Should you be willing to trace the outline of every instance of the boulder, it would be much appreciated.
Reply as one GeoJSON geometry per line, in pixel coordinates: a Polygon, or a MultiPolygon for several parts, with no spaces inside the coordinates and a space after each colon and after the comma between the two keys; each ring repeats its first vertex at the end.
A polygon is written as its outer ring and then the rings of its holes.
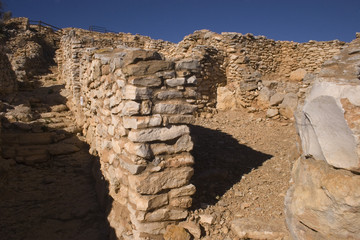
{"type": "Polygon", "coordinates": [[[303,80],[305,76],[307,73],[308,72],[304,69],[300,68],[296,70],[291,72],[289,78],[290,81],[298,82],[303,80]]]}

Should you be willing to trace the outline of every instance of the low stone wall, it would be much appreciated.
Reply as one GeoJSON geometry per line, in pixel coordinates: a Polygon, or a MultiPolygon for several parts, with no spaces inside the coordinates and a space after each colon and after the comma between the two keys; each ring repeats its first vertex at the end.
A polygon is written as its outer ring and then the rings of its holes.
{"type": "Polygon", "coordinates": [[[193,121],[196,106],[192,104],[196,95],[196,86],[199,64],[197,60],[188,59],[175,62],[164,60],[158,52],[125,47],[113,49],[86,48],[81,43],[85,41],[74,32],[70,32],[62,38],[58,59],[63,59],[60,68],[61,77],[65,82],[69,92],[70,108],[74,112],[91,148],[91,153],[100,155],[101,170],[109,184],[109,191],[113,200],[108,218],[110,224],[115,230],[118,238],[132,237],[136,239],[161,239],[166,226],[186,218],[188,214],[187,210],[191,205],[195,187],[189,182],[193,172],[194,159],[189,152],[193,146],[187,124],[193,121]]]}
{"type": "Polygon", "coordinates": [[[3,48],[0,48],[0,96],[3,95],[9,94],[15,92],[17,89],[17,84],[16,77],[13,70],[10,62],[3,48]]]}
{"type": "Polygon", "coordinates": [[[297,113],[297,126],[302,145],[303,155],[294,166],[292,177],[293,185],[289,190],[286,197],[286,218],[288,227],[294,239],[359,239],[360,205],[360,126],[360,39],[358,38],[349,44],[349,46],[331,60],[326,62],[315,81],[309,94],[297,113]]]}

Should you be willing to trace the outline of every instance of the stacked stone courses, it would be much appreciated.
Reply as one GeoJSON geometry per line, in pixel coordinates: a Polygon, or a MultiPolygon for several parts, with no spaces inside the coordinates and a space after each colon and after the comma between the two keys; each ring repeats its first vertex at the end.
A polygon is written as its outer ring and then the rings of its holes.
{"type": "Polygon", "coordinates": [[[132,233],[135,239],[149,237],[153,239],[160,236],[168,225],[186,218],[192,202],[191,195],[195,194],[195,187],[189,182],[193,172],[194,159],[189,152],[193,147],[188,126],[193,120],[196,107],[193,103],[200,63],[193,59],[174,62],[166,60],[157,52],[125,47],[114,49],[82,48],[81,39],[73,34],[62,38],[62,59],[66,59],[61,65],[66,85],[71,93],[72,108],[91,148],[91,152],[100,156],[102,172],[109,183],[110,194],[113,199],[109,221],[119,237],[132,233]]]}

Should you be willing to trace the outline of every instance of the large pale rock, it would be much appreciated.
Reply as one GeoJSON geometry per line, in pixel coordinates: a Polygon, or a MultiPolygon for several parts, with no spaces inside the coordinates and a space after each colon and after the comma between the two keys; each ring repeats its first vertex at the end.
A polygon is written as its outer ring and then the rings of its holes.
{"type": "Polygon", "coordinates": [[[217,103],[216,108],[219,110],[224,110],[235,109],[236,107],[236,102],[235,93],[231,91],[226,87],[218,87],[217,90],[217,103]]]}
{"type": "Polygon", "coordinates": [[[132,130],[130,131],[128,136],[129,140],[133,141],[134,142],[145,142],[160,141],[164,141],[171,140],[186,134],[189,134],[189,129],[186,125],[182,125],[180,126],[175,126],[159,128],[152,128],[146,129],[132,130]]]}
{"type": "Polygon", "coordinates": [[[360,233],[359,222],[360,224],[360,176],[349,171],[334,168],[330,166],[325,162],[312,159],[300,159],[295,163],[292,175],[294,184],[289,190],[286,197],[286,220],[293,239],[315,240],[322,239],[332,240],[345,239],[359,239],[360,233]]]}
{"type": "Polygon", "coordinates": [[[340,84],[329,82],[321,82],[314,85],[310,94],[307,98],[304,106],[302,109],[302,113],[298,114],[297,123],[304,153],[307,155],[311,155],[318,159],[324,160],[328,163],[339,168],[343,168],[355,171],[360,171],[359,148],[360,134],[357,124],[352,124],[358,114],[358,110],[360,105],[359,85],[345,84],[340,84]]]}
{"type": "Polygon", "coordinates": [[[303,80],[305,76],[307,73],[308,72],[304,69],[300,68],[296,70],[291,72],[289,78],[290,81],[298,82],[303,80]]]}

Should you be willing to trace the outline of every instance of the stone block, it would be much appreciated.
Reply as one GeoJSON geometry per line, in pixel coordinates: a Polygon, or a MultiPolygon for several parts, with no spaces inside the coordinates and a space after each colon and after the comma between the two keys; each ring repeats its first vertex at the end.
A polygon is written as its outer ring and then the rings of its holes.
{"type": "Polygon", "coordinates": [[[189,104],[181,103],[156,103],[153,110],[154,113],[165,114],[189,114],[193,113],[196,109],[197,107],[193,105],[189,104]]]}
{"type": "Polygon", "coordinates": [[[124,149],[129,153],[143,158],[148,159],[151,157],[151,152],[150,147],[148,144],[140,143],[136,143],[129,141],[128,142],[124,144],[124,149]]]}
{"type": "Polygon", "coordinates": [[[156,96],[157,99],[162,100],[178,99],[183,98],[183,93],[181,91],[171,90],[169,91],[162,91],[157,93],[156,96]]]}
{"type": "Polygon", "coordinates": [[[160,164],[161,166],[165,167],[174,168],[188,166],[192,166],[194,163],[194,159],[191,154],[190,154],[186,152],[186,153],[179,154],[168,158],[160,164]]]}
{"type": "Polygon", "coordinates": [[[182,227],[175,225],[169,225],[166,229],[166,231],[164,235],[164,240],[188,240],[192,239],[190,234],[182,227]]]}
{"type": "Polygon", "coordinates": [[[191,207],[192,203],[192,198],[188,196],[184,196],[182,197],[174,198],[170,199],[169,204],[169,205],[173,207],[177,207],[187,209],[191,207]]]}
{"type": "Polygon", "coordinates": [[[182,70],[186,70],[195,71],[200,69],[200,65],[201,66],[199,61],[195,59],[183,59],[185,60],[178,61],[176,64],[176,69],[177,71],[182,70]]]}
{"type": "Polygon", "coordinates": [[[196,188],[193,184],[189,184],[189,185],[184,186],[180,188],[176,188],[169,191],[168,195],[170,199],[180,197],[186,196],[190,196],[196,193],[196,188]]]}
{"type": "Polygon", "coordinates": [[[157,87],[161,85],[162,85],[162,81],[159,77],[153,76],[144,76],[140,77],[130,77],[128,81],[130,84],[138,86],[149,87],[157,87]]]}
{"type": "Polygon", "coordinates": [[[186,79],[186,84],[191,85],[196,85],[197,84],[197,80],[196,76],[192,76],[186,79]]]}
{"type": "Polygon", "coordinates": [[[171,70],[175,67],[173,62],[157,60],[151,60],[149,61],[143,61],[139,62],[136,64],[132,64],[125,67],[124,66],[123,72],[128,75],[131,76],[141,76],[154,74],[161,71],[166,71],[171,70]]]}
{"type": "Polygon", "coordinates": [[[175,209],[161,208],[163,209],[154,210],[156,211],[146,213],[145,216],[145,221],[152,222],[166,221],[173,220],[180,220],[185,219],[188,215],[188,211],[183,209],[175,209]]]}
{"type": "Polygon", "coordinates": [[[271,105],[269,106],[276,106],[280,104],[280,102],[281,104],[285,96],[285,94],[284,93],[280,93],[279,92],[275,93],[275,94],[271,96],[269,104],[271,105]]]}
{"type": "Polygon", "coordinates": [[[119,155],[118,158],[119,162],[121,167],[125,169],[129,172],[134,175],[138,174],[142,172],[146,169],[146,165],[142,165],[136,164],[132,161],[127,158],[123,155],[119,155]]]}
{"type": "Polygon", "coordinates": [[[138,129],[143,128],[156,127],[161,125],[162,123],[162,119],[161,115],[157,114],[156,114],[152,116],[139,116],[127,117],[123,117],[123,125],[125,128],[132,129],[138,129]]]}
{"type": "Polygon", "coordinates": [[[145,142],[160,141],[164,141],[171,140],[186,134],[189,134],[189,128],[186,126],[182,125],[180,126],[175,126],[159,128],[142,129],[136,130],[131,130],[128,137],[130,141],[137,142],[145,142]]]}
{"type": "Polygon", "coordinates": [[[296,70],[291,72],[289,78],[290,81],[298,82],[302,81],[307,73],[308,72],[304,69],[300,68],[296,70]]]}
{"type": "Polygon", "coordinates": [[[185,83],[185,78],[174,78],[170,79],[166,79],[165,81],[166,85],[172,87],[183,86],[185,83]]]}
{"type": "Polygon", "coordinates": [[[129,193],[129,201],[134,205],[136,209],[134,210],[144,211],[148,211],[163,207],[169,203],[167,194],[149,195],[142,195],[133,191],[129,190],[128,195],[129,193]]]}
{"type": "Polygon", "coordinates": [[[132,100],[144,100],[149,99],[151,98],[152,90],[146,87],[139,87],[131,85],[126,85],[123,89],[122,95],[123,93],[123,99],[132,100]]]}
{"type": "Polygon", "coordinates": [[[192,115],[170,115],[172,116],[168,116],[168,123],[173,124],[193,124],[195,121],[195,117],[192,115]]]}
{"type": "Polygon", "coordinates": [[[286,236],[286,230],[283,226],[282,222],[270,222],[266,221],[266,222],[261,219],[245,218],[237,218],[231,222],[231,229],[239,238],[244,239],[269,239],[267,240],[284,239],[286,236]]]}
{"type": "Polygon", "coordinates": [[[138,114],[140,110],[140,104],[134,101],[126,101],[123,105],[123,106],[121,110],[121,114],[124,116],[130,116],[138,114]]]}
{"type": "Polygon", "coordinates": [[[137,50],[132,50],[126,51],[126,54],[123,61],[125,65],[131,64],[135,64],[139,62],[140,61],[159,60],[161,60],[162,59],[160,54],[158,52],[154,51],[145,50],[141,49],[135,49],[137,50]]]}
{"type": "Polygon", "coordinates": [[[156,194],[166,189],[178,188],[188,184],[190,179],[193,174],[193,168],[189,167],[182,167],[180,168],[165,169],[164,171],[158,172],[153,173],[145,172],[139,175],[129,176],[130,187],[136,191],[141,194],[156,194]]]}

